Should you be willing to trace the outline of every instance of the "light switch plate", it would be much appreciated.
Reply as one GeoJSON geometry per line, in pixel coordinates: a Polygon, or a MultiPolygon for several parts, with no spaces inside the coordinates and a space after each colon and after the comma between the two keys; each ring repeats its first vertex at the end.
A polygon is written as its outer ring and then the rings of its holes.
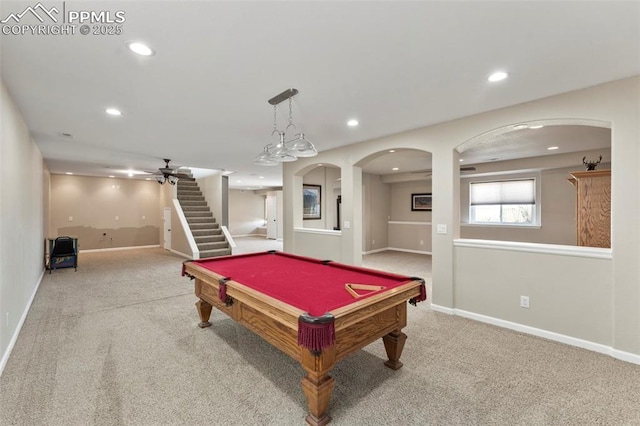
{"type": "Polygon", "coordinates": [[[437,227],[437,234],[447,234],[447,225],[445,224],[438,224],[437,227]]]}
{"type": "Polygon", "coordinates": [[[343,229],[350,229],[350,222],[348,221],[344,221],[343,229]]]}

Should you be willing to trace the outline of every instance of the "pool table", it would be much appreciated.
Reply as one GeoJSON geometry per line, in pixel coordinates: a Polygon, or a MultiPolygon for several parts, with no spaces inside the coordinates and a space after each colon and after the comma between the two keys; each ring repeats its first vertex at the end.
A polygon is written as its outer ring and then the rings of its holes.
{"type": "Polygon", "coordinates": [[[199,327],[210,327],[209,317],[214,306],[299,362],[307,374],[302,380],[302,388],[307,400],[308,409],[307,424],[324,425],[330,421],[327,411],[335,380],[329,375],[336,362],[382,337],[388,358],[384,365],[395,370],[402,368],[400,357],[407,337],[401,330],[406,325],[407,301],[413,304],[426,299],[425,282],[419,278],[399,275],[275,251],[269,251],[183,262],[182,274],[195,280],[196,307],[200,318],[199,327]]]}

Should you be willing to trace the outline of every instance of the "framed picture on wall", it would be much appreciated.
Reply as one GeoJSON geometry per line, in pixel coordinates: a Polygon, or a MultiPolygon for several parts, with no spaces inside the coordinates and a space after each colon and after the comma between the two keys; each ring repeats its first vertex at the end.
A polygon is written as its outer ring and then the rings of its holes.
{"type": "Polygon", "coordinates": [[[317,219],[321,219],[321,185],[313,185],[303,184],[303,220],[317,219]]]}
{"type": "Polygon", "coordinates": [[[415,193],[411,195],[411,211],[432,211],[432,193],[415,193]]]}

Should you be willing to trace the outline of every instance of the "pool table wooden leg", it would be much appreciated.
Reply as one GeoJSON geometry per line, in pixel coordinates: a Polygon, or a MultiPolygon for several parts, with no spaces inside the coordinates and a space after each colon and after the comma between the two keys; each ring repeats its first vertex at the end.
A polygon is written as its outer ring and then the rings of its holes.
{"type": "Polygon", "coordinates": [[[330,422],[331,418],[327,413],[332,392],[336,381],[329,374],[335,363],[335,344],[330,347],[323,349],[321,353],[314,355],[309,350],[303,349],[301,353],[300,361],[307,374],[301,381],[303,391],[306,397],[309,413],[305,419],[308,424],[315,426],[323,426],[330,422]]]}
{"type": "Polygon", "coordinates": [[[205,301],[201,299],[195,303],[197,310],[201,320],[202,321],[198,324],[200,328],[203,328],[211,326],[211,324],[209,321],[212,309],[212,305],[205,301]]]}
{"type": "Polygon", "coordinates": [[[327,374],[321,376],[317,382],[310,373],[301,381],[303,390],[306,396],[309,412],[305,419],[308,424],[315,426],[323,426],[330,422],[331,418],[327,413],[329,402],[336,380],[327,374]]]}
{"type": "Polygon", "coordinates": [[[389,359],[384,364],[388,367],[394,370],[400,369],[403,365],[399,360],[402,353],[407,336],[399,329],[398,329],[384,336],[383,335],[383,340],[386,352],[389,359]]]}

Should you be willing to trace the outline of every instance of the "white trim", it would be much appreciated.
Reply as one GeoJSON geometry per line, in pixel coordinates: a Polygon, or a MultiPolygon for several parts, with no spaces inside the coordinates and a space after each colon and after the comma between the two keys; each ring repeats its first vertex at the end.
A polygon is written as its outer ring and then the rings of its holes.
{"type": "MultiPolygon", "coordinates": [[[[176,196],[173,200],[173,205],[179,219],[182,228],[188,241],[189,247],[193,254],[193,259],[200,259],[200,253],[187,220],[185,216],[179,201],[176,196]]],[[[177,194],[177,192],[174,193],[177,194]]]]}
{"type": "Polygon", "coordinates": [[[640,355],[618,350],[613,347],[593,342],[537,328],[475,313],[459,309],[454,309],[438,305],[431,304],[431,309],[434,311],[462,317],[527,334],[566,344],[572,346],[611,356],[617,359],[631,363],[640,365],[640,355]]]}
{"type": "Polygon", "coordinates": [[[319,234],[333,236],[341,236],[343,232],[336,230],[330,230],[315,228],[294,228],[294,232],[304,233],[315,234],[319,234]]]}
{"type": "Polygon", "coordinates": [[[431,226],[433,222],[428,222],[408,221],[394,221],[390,220],[389,219],[388,224],[401,225],[418,225],[431,226]]]}
{"type": "Polygon", "coordinates": [[[419,254],[430,255],[433,253],[429,251],[425,251],[406,249],[400,248],[388,247],[387,250],[403,252],[419,254]]]}
{"type": "Polygon", "coordinates": [[[390,247],[385,247],[383,248],[375,249],[370,251],[364,252],[361,254],[365,255],[377,253],[387,251],[395,251],[411,253],[428,255],[432,255],[432,252],[406,249],[390,247]]]}
{"type": "Polygon", "coordinates": [[[501,250],[533,253],[579,257],[612,260],[612,250],[609,248],[604,248],[562,245],[544,244],[517,242],[489,240],[465,239],[454,239],[454,247],[458,247],[501,250]]]}
{"type": "Polygon", "coordinates": [[[478,223],[460,223],[461,226],[476,227],[502,228],[515,229],[540,229],[543,227],[538,224],[523,224],[519,225],[513,224],[508,224],[484,223],[476,222],[478,223]]]}
{"type": "Polygon", "coordinates": [[[193,258],[186,254],[173,249],[167,249],[167,251],[171,251],[170,252],[182,257],[183,257],[190,260],[194,260],[193,258]]]}
{"type": "Polygon", "coordinates": [[[387,247],[383,248],[381,248],[368,251],[362,253],[363,255],[367,255],[382,252],[387,251],[390,249],[387,247]]]}
{"type": "Polygon", "coordinates": [[[44,268],[41,274],[35,287],[26,305],[22,315],[13,335],[10,340],[5,352],[0,360],[0,378],[6,365],[20,333],[21,329],[25,322],[26,318],[40,285],[41,284],[46,270],[44,268]]]}
{"type": "Polygon", "coordinates": [[[221,229],[231,249],[235,248],[236,246],[236,244],[227,227],[223,225],[222,227],[221,225],[221,229]]]}
{"type": "Polygon", "coordinates": [[[640,355],[623,351],[618,350],[614,348],[611,348],[610,355],[613,357],[622,361],[640,365],[640,355]]]}
{"type": "Polygon", "coordinates": [[[144,246],[137,246],[115,247],[111,248],[95,249],[79,250],[79,253],[106,252],[111,251],[127,250],[140,249],[154,248],[158,248],[161,246],[159,245],[146,245],[144,246]]]}
{"type": "Polygon", "coordinates": [[[440,305],[436,305],[432,303],[431,305],[431,309],[436,312],[438,312],[450,315],[455,315],[455,313],[454,309],[446,307],[440,305]]]}

